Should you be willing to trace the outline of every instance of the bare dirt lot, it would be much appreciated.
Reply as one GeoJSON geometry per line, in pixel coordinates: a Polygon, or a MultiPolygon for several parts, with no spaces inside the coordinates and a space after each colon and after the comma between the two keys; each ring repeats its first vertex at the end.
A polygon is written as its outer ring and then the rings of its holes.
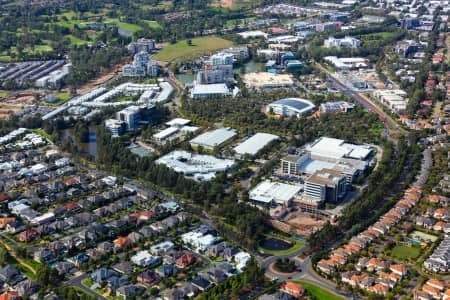
{"type": "Polygon", "coordinates": [[[326,217],[313,215],[305,213],[299,211],[295,211],[290,213],[284,218],[284,222],[290,227],[294,227],[297,231],[299,233],[304,236],[308,236],[312,233],[322,228],[327,219],[326,217]]]}

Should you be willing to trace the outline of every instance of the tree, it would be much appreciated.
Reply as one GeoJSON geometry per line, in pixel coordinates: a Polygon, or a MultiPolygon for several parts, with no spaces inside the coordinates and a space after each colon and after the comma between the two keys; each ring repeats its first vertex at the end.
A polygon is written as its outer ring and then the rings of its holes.
{"type": "Polygon", "coordinates": [[[3,266],[4,266],[9,262],[10,258],[11,258],[9,253],[5,247],[0,247],[0,265],[3,266]]]}

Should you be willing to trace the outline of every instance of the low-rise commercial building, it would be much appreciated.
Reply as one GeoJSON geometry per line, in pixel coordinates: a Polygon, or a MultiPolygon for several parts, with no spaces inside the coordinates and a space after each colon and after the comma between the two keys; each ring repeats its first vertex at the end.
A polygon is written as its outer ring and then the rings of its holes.
{"type": "Polygon", "coordinates": [[[277,136],[272,134],[262,133],[257,133],[240,144],[233,149],[236,153],[237,155],[242,156],[248,154],[246,155],[254,156],[267,145],[273,141],[277,140],[280,138],[277,136]]]}
{"type": "Polygon", "coordinates": [[[243,75],[243,81],[247,88],[273,88],[290,87],[294,86],[294,82],[289,74],[274,74],[267,72],[259,72],[255,73],[248,73],[243,75]]]}
{"type": "Polygon", "coordinates": [[[277,204],[285,206],[290,206],[295,197],[297,197],[299,192],[302,190],[302,186],[293,185],[277,182],[272,182],[269,180],[265,180],[259,184],[249,192],[249,197],[251,201],[255,204],[260,205],[268,205],[277,204]]]}
{"type": "Polygon", "coordinates": [[[346,178],[339,171],[330,169],[323,169],[316,172],[305,181],[305,185],[304,198],[312,200],[319,203],[324,202],[331,202],[335,203],[339,200],[345,195],[346,191],[346,178]]]}
{"type": "Polygon", "coordinates": [[[220,128],[213,131],[210,131],[200,135],[192,140],[190,142],[193,147],[201,146],[207,149],[211,150],[215,147],[219,147],[236,136],[237,134],[236,130],[231,128],[220,128]]]}
{"type": "Polygon", "coordinates": [[[311,112],[315,109],[315,105],[311,102],[305,99],[297,98],[285,98],[287,99],[282,99],[272,103],[266,106],[266,112],[271,113],[282,116],[286,116],[288,117],[293,116],[300,117],[311,112]]]}
{"type": "Polygon", "coordinates": [[[405,91],[397,89],[392,90],[377,90],[373,92],[373,97],[380,102],[386,106],[394,112],[400,113],[406,110],[408,105],[409,100],[405,91]]]}
{"type": "Polygon", "coordinates": [[[347,48],[355,49],[359,47],[361,42],[357,39],[347,36],[346,37],[341,39],[337,38],[337,39],[331,36],[332,37],[330,37],[324,41],[324,46],[327,48],[335,47],[338,48],[344,47],[347,48]]]}

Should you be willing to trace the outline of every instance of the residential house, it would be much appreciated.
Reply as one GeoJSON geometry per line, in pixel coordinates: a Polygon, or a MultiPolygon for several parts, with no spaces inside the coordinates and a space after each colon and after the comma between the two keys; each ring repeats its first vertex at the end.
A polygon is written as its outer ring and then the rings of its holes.
{"type": "Polygon", "coordinates": [[[214,284],[219,284],[227,279],[227,275],[221,270],[215,267],[211,267],[211,268],[204,272],[201,276],[210,281],[216,283],[214,284]]]}
{"type": "Polygon", "coordinates": [[[170,264],[164,264],[156,270],[156,272],[161,278],[168,277],[178,272],[178,268],[170,264]]]}
{"type": "Polygon", "coordinates": [[[152,286],[158,284],[161,279],[160,278],[158,274],[152,271],[144,271],[137,276],[137,280],[138,282],[148,286],[152,286]]]}
{"type": "Polygon", "coordinates": [[[0,300],[20,300],[21,298],[18,293],[14,291],[9,291],[11,292],[5,292],[1,294],[0,295],[0,300]]]}
{"type": "Polygon", "coordinates": [[[374,285],[369,287],[366,289],[374,293],[384,296],[389,292],[389,288],[384,285],[380,284],[376,284],[374,285]]]}
{"type": "Polygon", "coordinates": [[[196,262],[196,258],[195,255],[188,253],[186,253],[178,258],[176,261],[176,266],[180,268],[185,268],[196,262]]]}
{"type": "Polygon", "coordinates": [[[135,270],[135,268],[133,264],[129,261],[125,261],[114,265],[113,268],[115,270],[123,274],[129,274],[134,272],[135,270]]]}
{"type": "Polygon", "coordinates": [[[30,279],[27,279],[17,284],[16,287],[17,292],[22,296],[30,296],[37,292],[40,288],[39,284],[35,281],[30,279]]]}
{"type": "Polygon", "coordinates": [[[41,262],[42,261],[46,263],[51,263],[55,260],[55,256],[52,251],[48,248],[43,248],[36,251],[33,256],[35,261],[41,262]]]}
{"type": "Polygon", "coordinates": [[[392,264],[391,266],[390,264],[390,269],[392,272],[401,276],[405,276],[407,273],[407,269],[405,265],[401,264],[396,265],[392,264]]]}
{"type": "Polygon", "coordinates": [[[113,276],[117,276],[117,272],[115,271],[104,268],[99,268],[101,269],[94,270],[90,275],[94,283],[100,283],[108,279],[113,276]]]}
{"type": "Polygon", "coordinates": [[[114,245],[119,248],[121,248],[121,249],[130,244],[131,244],[131,239],[127,237],[120,237],[115,240],[114,241],[114,245]]]}
{"type": "Polygon", "coordinates": [[[303,285],[292,282],[287,282],[287,283],[282,285],[281,287],[281,291],[285,292],[297,298],[302,297],[305,291],[302,286],[303,285]]]}
{"type": "Polygon", "coordinates": [[[17,268],[11,265],[6,265],[4,268],[0,269],[0,280],[7,283],[13,282],[20,274],[17,268]]]}
{"type": "Polygon", "coordinates": [[[29,242],[35,239],[39,236],[39,233],[34,229],[29,229],[25,231],[21,233],[20,233],[19,237],[19,241],[24,242],[29,242]]]}
{"type": "Polygon", "coordinates": [[[60,275],[69,275],[75,272],[76,270],[75,265],[72,263],[64,261],[60,262],[57,262],[55,266],[56,269],[60,275]]]}
{"type": "Polygon", "coordinates": [[[117,289],[116,294],[118,296],[124,299],[130,299],[134,298],[138,295],[144,292],[145,292],[145,288],[141,287],[143,286],[135,285],[125,285],[127,286],[123,286],[117,289]]]}
{"type": "Polygon", "coordinates": [[[210,282],[204,278],[200,276],[198,276],[192,280],[191,283],[201,291],[205,291],[206,290],[211,286],[211,282],[210,282]]]}

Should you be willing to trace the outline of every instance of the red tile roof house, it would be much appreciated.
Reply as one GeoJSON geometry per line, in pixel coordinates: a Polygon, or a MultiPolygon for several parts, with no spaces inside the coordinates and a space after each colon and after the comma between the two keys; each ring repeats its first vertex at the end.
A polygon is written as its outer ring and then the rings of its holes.
{"type": "Polygon", "coordinates": [[[323,259],[322,260],[318,262],[317,267],[318,269],[327,274],[330,274],[335,271],[335,270],[337,263],[331,260],[327,260],[323,259]]]}
{"type": "Polygon", "coordinates": [[[23,232],[19,235],[19,241],[24,242],[29,242],[33,240],[39,236],[39,233],[34,229],[29,229],[23,232]]]}
{"type": "Polygon", "coordinates": [[[435,279],[430,279],[425,283],[428,285],[439,290],[439,291],[443,291],[446,287],[447,285],[443,282],[439,280],[435,279]]]}
{"type": "Polygon", "coordinates": [[[127,244],[131,244],[131,239],[127,237],[120,237],[115,240],[114,239],[114,244],[119,247],[122,248],[126,246],[127,244]]]}
{"type": "Polygon", "coordinates": [[[74,178],[71,178],[65,181],[65,185],[69,187],[70,186],[72,186],[80,184],[80,181],[74,178]]]}
{"type": "Polygon", "coordinates": [[[376,284],[376,285],[368,287],[367,290],[368,290],[374,293],[384,296],[388,293],[389,289],[389,288],[384,285],[380,284],[376,284]]]}
{"type": "Polygon", "coordinates": [[[9,199],[7,195],[2,194],[1,196],[0,194],[0,203],[3,202],[7,201],[9,199]]]}
{"type": "Polygon", "coordinates": [[[406,266],[402,264],[396,265],[392,264],[391,266],[390,264],[390,269],[392,272],[402,276],[405,276],[407,273],[408,272],[406,266]]]}
{"type": "Polygon", "coordinates": [[[176,261],[176,266],[180,267],[181,268],[185,268],[189,266],[194,263],[195,263],[196,259],[195,255],[188,253],[186,253],[178,258],[176,261]]]}
{"type": "Polygon", "coordinates": [[[293,282],[289,282],[281,286],[281,290],[297,298],[302,297],[305,291],[302,286],[301,284],[297,284],[293,282]]]}
{"type": "Polygon", "coordinates": [[[69,211],[73,212],[77,212],[81,210],[81,206],[77,203],[74,202],[70,203],[67,204],[63,207],[69,211]]]}
{"type": "Polygon", "coordinates": [[[440,299],[440,293],[439,289],[433,287],[427,284],[425,284],[422,288],[423,292],[424,292],[430,295],[434,298],[436,299],[440,299]]]}

